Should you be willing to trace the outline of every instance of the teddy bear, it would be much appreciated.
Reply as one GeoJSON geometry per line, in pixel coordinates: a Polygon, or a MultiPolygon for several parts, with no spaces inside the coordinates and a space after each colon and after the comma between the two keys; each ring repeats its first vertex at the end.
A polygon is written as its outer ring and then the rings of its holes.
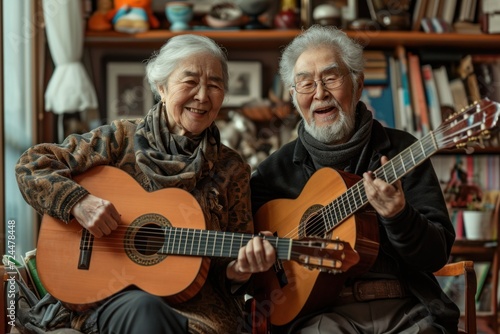
{"type": "Polygon", "coordinates": [[[119,32],[132,33],[144,32],[151,28],[159,28],[159,20],[153,15],[152,8],[152,0],[114,0],[114,5],[112,10],[108,11],[106,16],[108,20],[110,20],[114,29],[119,32]]]}

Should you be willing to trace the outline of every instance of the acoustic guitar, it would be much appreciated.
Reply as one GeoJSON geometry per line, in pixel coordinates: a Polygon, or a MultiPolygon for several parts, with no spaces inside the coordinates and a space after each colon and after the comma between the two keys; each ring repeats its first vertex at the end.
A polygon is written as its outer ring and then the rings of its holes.
{"type": "MultiPolygon", "coordinates": [[[[41,282],[50,294],[75,310],[83,310],[123,289],[134,286],[155,295],[165,297],[171,304],[188,300],[200,290],[207,277],[210,257],[237,258],[239,249],[255,236],[248,234],[206,230],[203,212],[195,198],[189,192],[176,188],[168,188],[148,193],[128,174],[120,169],[108,166],[99,166],[75,177],[75,181],[94,195],[112,202],[121,215],[122,224],[108,236],[95,238],[75,220],[67,224],[46,214],[42,220],[37,249],[37,266],[41,282]]],[[[348,244],[341,241],[316,238],[307,238],[296,240],[264,236],[275,248],[279,259],[292,260],[309,268],[338,272],[345,271],[358,262],[359,256],[348,244]]]]}
{"type": "MultiPolygon", "coordinates": [[[[279,270],[270,270],[257,276],[259,293],[256,295],[262,315],[270,318],[271,323],[278,326],[287,324],[298,316],[309,313],[331,304],[347,278],[367,271],[375,260],[378,252],[378,226],[374,212],[370,209],[363,185],[363,181],[357,176],[324,167],[311,176],[297,199],[276,199],[265,204],[257,211],[254,221],[257,229],[272,231],[278,236],[290,238],[313,236],[328,239],[347,241],[360,254],[360,261],[346,272],[333,275],[316,271],[309,271],[289,261],[279,263],[279,270]]],[[[374,172],[376,177],[392,184],[441,149],[457,147],[463,148],[488,138],[497,125],[500,113],[498,103],[486,99],[477,102],[446,120],[439,127],[411,145],[374,172]]]]}

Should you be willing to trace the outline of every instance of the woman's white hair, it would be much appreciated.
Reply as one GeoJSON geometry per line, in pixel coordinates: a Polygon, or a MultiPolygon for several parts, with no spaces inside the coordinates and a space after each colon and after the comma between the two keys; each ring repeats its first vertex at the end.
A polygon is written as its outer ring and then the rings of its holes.
{"type": "Polygon", "coordinates": [[[220,60],[221,65],[224,85],[226,92],[228,88],[228,74],[227,57],[225,51],[220,47],[211,39],[200,35],[186,34],[172,37],[161,48],[159,52],[153,54],[146,62],[146,76],[155,98],[159,98],[158,86],[164,87],[168,89],[167,84],[169,77],[177,67],[179,62],[184,60],[195,54],[209,54],[220,60]]]}

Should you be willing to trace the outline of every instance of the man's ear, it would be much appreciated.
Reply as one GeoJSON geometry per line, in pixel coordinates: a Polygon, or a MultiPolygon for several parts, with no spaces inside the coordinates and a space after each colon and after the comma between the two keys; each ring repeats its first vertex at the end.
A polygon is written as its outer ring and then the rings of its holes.
{"type": "Polygon", "coordinates": [[[361,98],[364,87],[364,74],[362,71],[358,76],[357,80],[358,88],[357,86],[356,96],[356,100],[360,100],[361,98]]]}

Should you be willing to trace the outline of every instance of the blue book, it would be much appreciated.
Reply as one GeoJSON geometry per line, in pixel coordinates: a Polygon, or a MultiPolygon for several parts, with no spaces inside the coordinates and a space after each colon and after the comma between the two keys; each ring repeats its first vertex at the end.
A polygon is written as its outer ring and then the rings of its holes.
{"type": "Polygon", "coordinates": [[[393,101],[392,90],[390,85],[369,85],[365,86],[362,94],[361,99],[367,106],[368,110],[372,111],[374,118],[381,122],[384,126],[388,127],[395,128],[394,106],[393,101]]]}

